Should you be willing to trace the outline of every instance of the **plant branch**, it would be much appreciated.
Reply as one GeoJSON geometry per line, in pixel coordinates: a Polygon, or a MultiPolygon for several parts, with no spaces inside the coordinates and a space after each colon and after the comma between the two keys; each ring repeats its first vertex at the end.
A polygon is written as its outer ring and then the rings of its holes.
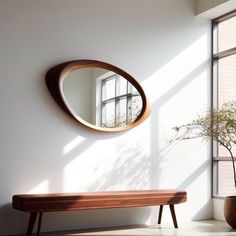
{"type": "Polygon", "coordinates": [[[232,152],[232,146],[236,144],[236,101],[229,101],[224,103],[220,109],[214,109],[210,112],[207,112],[197,118],[190,123],[185,124],[178,127],[174,127],[174,130],[180,135],[174,138],[177,140],[185,140],[198,138],[202,137],[205,141],[209,137],[210,137],[228,150],[230,154],[232,160],[233,172],[234,184],[236,189],[236,172],[235,159],[232,152]]]}

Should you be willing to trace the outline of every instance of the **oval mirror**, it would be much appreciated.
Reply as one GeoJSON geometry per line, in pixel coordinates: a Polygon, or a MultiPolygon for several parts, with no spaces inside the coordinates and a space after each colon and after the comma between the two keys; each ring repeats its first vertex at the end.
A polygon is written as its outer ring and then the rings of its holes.
{"type": "Polygon", "coordinates": [[[46,75],[46,81],[49,91],[61,108],[80,123],[90,128],[97,130],[110,132],[126,130],[135,126],[142,122],[150,114],[150,109],[144,91],[136,80],[124,71],[110,64],[98,61],[88,60],[81,60],[77,61],[67,62],[53,67],[46,75]]]}

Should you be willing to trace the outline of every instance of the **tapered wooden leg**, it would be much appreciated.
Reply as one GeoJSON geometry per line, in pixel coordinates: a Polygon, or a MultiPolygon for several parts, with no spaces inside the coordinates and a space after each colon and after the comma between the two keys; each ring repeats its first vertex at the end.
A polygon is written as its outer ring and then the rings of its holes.
{"type": "Polygon", "coordinates": [[[37,235],[38,236],[40,235],[41,225],[42,221],[42,217],[43,213],[41,211],[39,214],[38,224],[37,235]]]}
{"type": "Polygon", "coordinates": [[[174,206],[175,205],[171,204],[169,205],[172,217],[172,218],[174,225],[175,228],[178,228],[177,219],[176,218],[174,206]]]}
{"type": "Polygon", "coordinates": [[[31,235],[33,231],[34,225],[36,220],[37,214],[37,212],[31,212],[30,215],[28,226],[26,235],[31,235]]]}
{"type": "Polygon", "coordinates": [[[163,209],[163,205],[160,205],[159,213],[158,220],[158,224],[161,224],[162,213],[163,209]]]}

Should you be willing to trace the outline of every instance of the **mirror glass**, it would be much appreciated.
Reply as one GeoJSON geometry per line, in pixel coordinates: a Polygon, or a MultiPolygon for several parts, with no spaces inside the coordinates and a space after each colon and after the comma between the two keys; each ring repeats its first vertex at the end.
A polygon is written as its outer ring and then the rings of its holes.
{"type": "Polygon", "coordinates": [[[71,111],[74,115],[79,117],[88,123],[99,127],[108,128],[115,128],[124,126],[134,121],[139,115],[142,109],[143,105],[142,99],[138,91],[129,81],[118,74],[112,71],[96,67],[89,67],[85,68],[81,68],[70,71],[63,80],[62,89],[64,98],[71,111]]]}

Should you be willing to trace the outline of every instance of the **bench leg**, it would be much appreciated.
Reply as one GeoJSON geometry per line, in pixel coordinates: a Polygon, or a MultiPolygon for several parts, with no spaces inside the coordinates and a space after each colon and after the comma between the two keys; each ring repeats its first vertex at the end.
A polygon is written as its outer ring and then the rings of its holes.
{"type": "Polygon", "coordinates": [[[38,224],[37,235],[38,236],[40,235],[41,228],[42,218],[43,213],[41,211],[39,214],[38,224]]]}
{"type": "Polygon", "coordinates": [[[36,220],[37,214],[37,212],[31,212],[30,215],[28,226],[26,235],[31,235],[33,231],[34,225],[36,220]]]}
{"type": "Polygon", "coordinates": [[[178,228],[177,219],[176,218],[174,206],[175,205],[171,204],[169,205],[172,217],[172,218],[174,225],[175,228],[178,228]]]}
{"type": "Polygon", "coordinates": [[[163,205],[160,205],[158,219],[158,224],[161,224],[162,213],[163,209],[163,205]]]}

